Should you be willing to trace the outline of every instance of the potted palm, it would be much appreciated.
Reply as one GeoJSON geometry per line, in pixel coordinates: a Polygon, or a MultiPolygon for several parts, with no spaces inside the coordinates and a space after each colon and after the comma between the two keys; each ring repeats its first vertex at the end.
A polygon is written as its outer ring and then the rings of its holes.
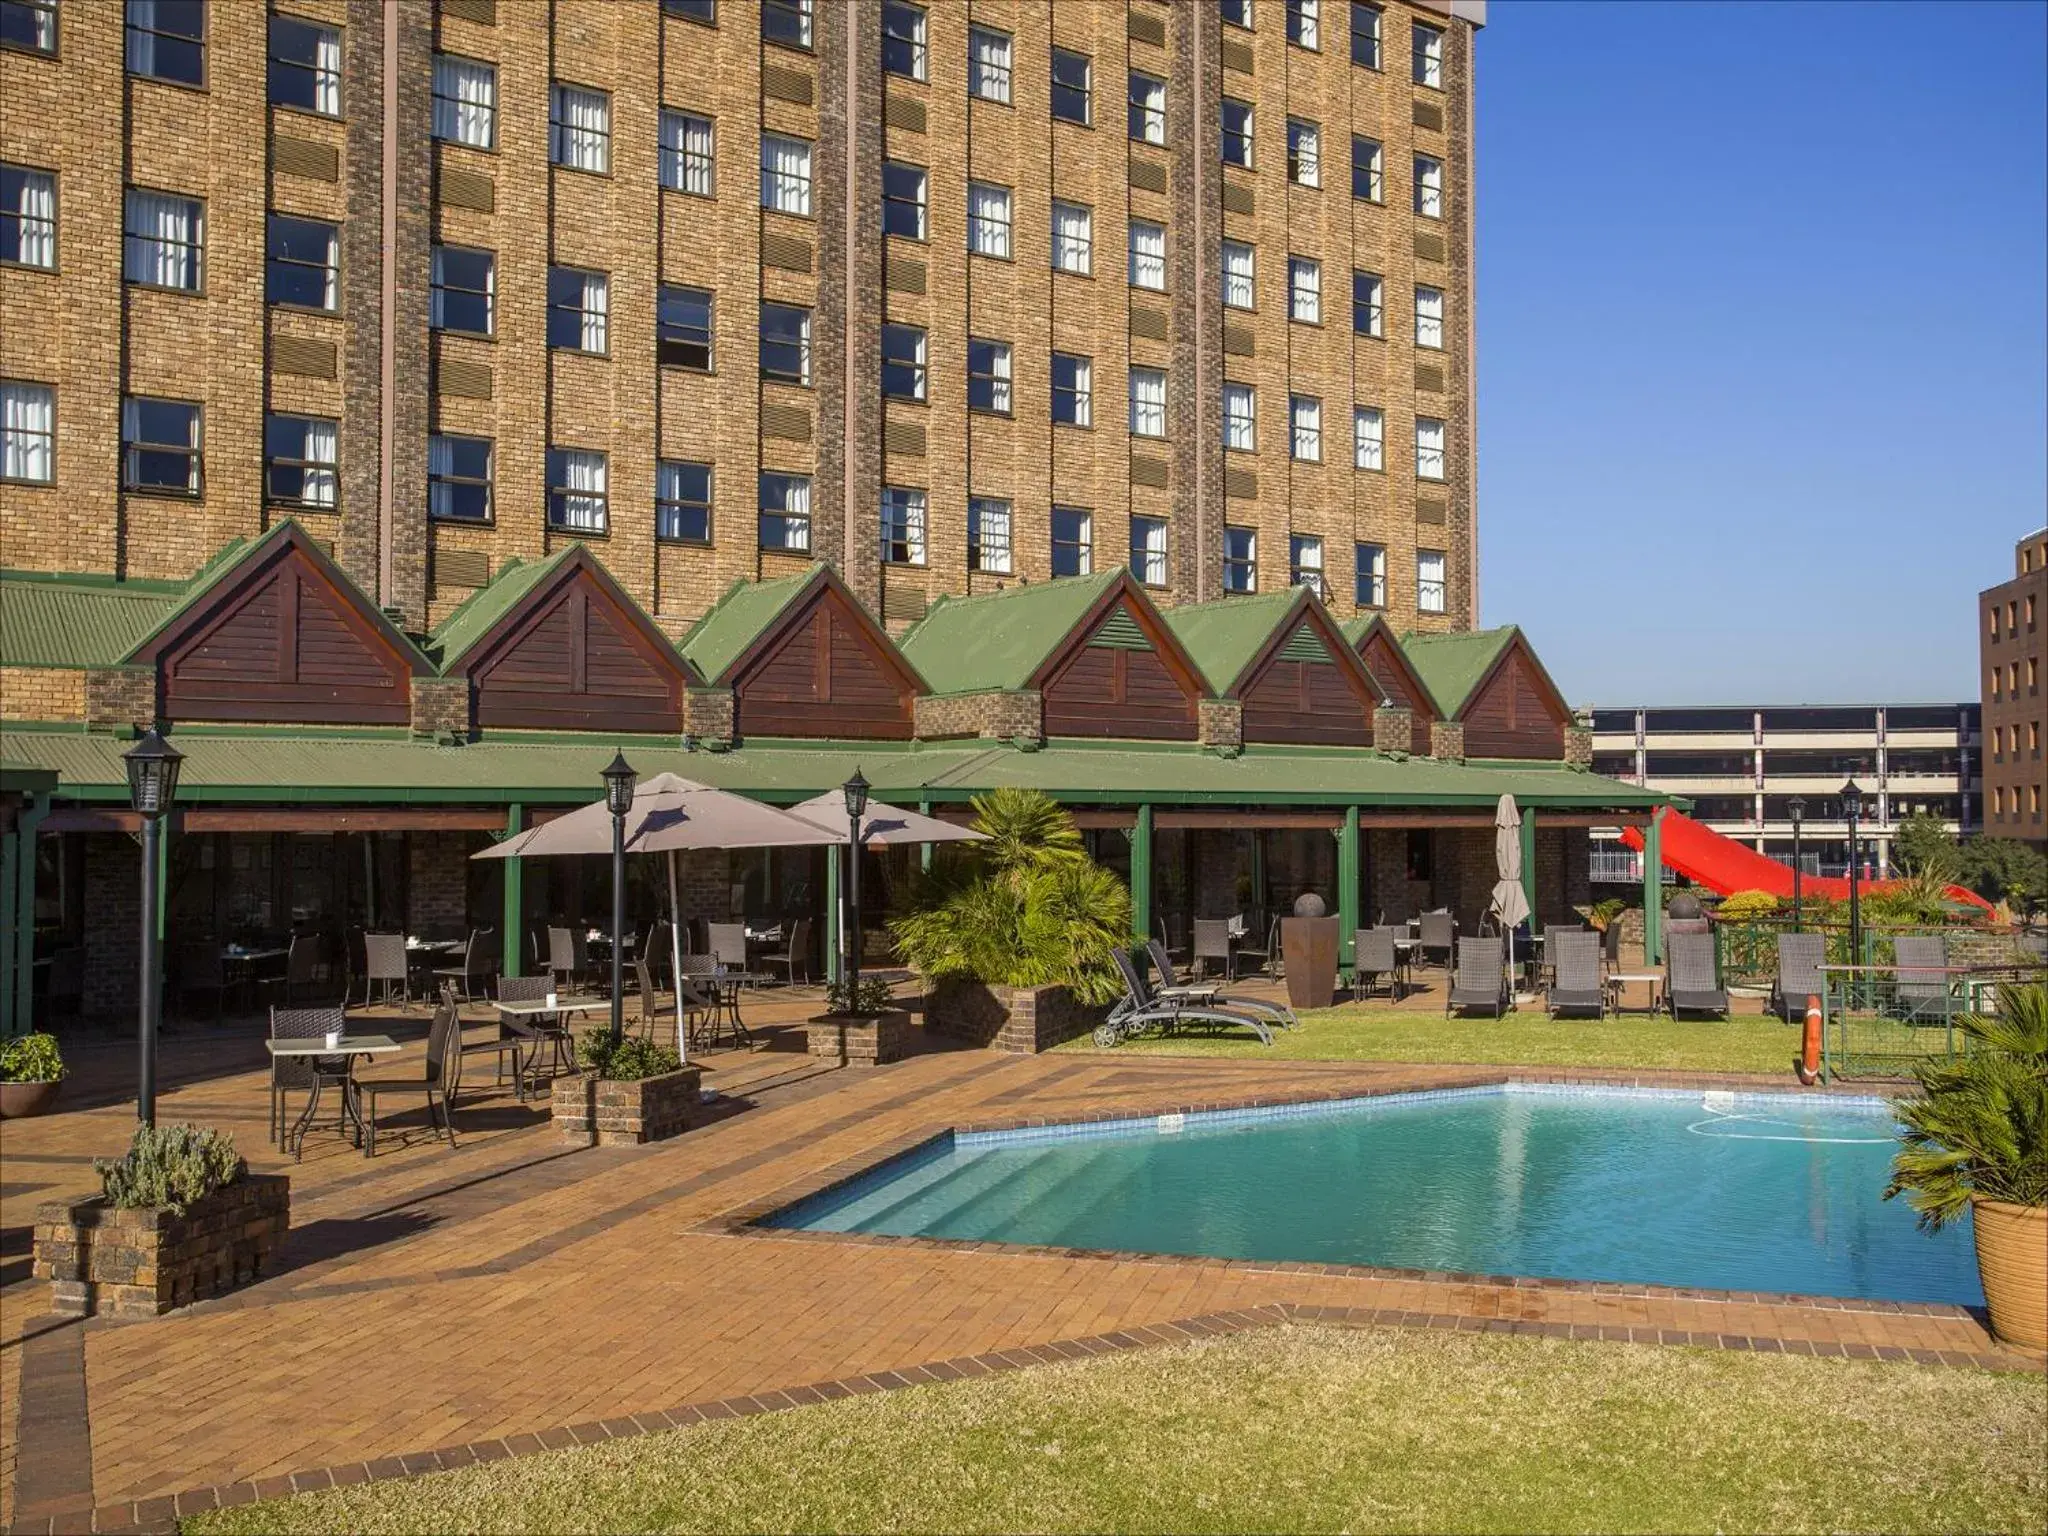
{"type": "Polygon", "coordinates": [[[2008,1341],[2035,1348],[2048,1347],[2048,985],[2007,983],[1998,987],[1996,1013],[1958,1018],[1966,1049],[1954,1059],[1925,1061],[1915,1069],[1922,1095],[1897,1101],[1901,1143],[1885,1198],[1905,1193],[1923,1228],[1936,1231],[1971,1211],[1980,1273],[1994,1332],[2008,1341]]]}
{"type": "Polygon", "coordinates": [[[55,1101],[67,1071],[56,1038],[46,1033],[30,1033],[13,1038],[0,1047],[0,1119],[24,1118],[46,1113],[55,1101]]]}

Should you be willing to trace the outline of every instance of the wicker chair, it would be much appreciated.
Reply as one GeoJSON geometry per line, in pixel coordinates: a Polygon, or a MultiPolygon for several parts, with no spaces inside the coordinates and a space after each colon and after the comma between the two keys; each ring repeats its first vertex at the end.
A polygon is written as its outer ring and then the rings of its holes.
{"type": "Polygon", "coordinates": [[[1395,931],[1390,927],[1380,926],[1354,930],[1354,997],[1369,996],[1375,982],[1382,978],[1386,980],[1390,997],[1398,1000],[1405,992],[1405,982],[1395,941],[1395,931]]]}
{"type": "MultiPolygon", "coordinates": [[[[501,1029],[508,1037],[519,1037],[526,1049],[525,1069],[533,1074],[544,1054],[551,1059],[551,1065],[564,1074],[574,1070],[573,1040],[561,1014],[533,1014],[518,1016],[500,1013],[501,1029]]],[[[497,994],[499,1002],[534,1002],[544,1000],[556,986],[551,976],[501,978],[497,994]]]]}
{"type": "Polygon", "coordinates": [[[1228,919],[1198,919],[1193,922],[1193,950],[1190,968],[1190,975],[1198,979],[1205,974],[1209,960],[1218,962],[1226,980],[1234,980],[1236,949],[1230,935],[1230,924],[1228,919]]]}
{"type": "Polygon", "coordinates": [[[1423,913],[1419,920],[1417,954],[1425,964],[1434,959],[1447,969],[1451,966],[1457,926],[1455,917],[1447,911],[1423,913]]]}
{"type": "Polygon", "coordinates": [[[759,961],[763,966],[784,968],[786,982],[793,986],[798,979],[797,972],[802,971],[804,981],[810,980],[810,955],[812,920],[808,918],[799,918],[790,923],[787,930],[787,940],[784,950],[760,954],[759,961]]]}
{"type": "Polygon", "coordinates": [[[463,1054],[458,1007],[450,999],[437,1009],[428,1034],[424,1070],[416,1077],[358,1079],[353,1087],[363,1115],[365,1157],[374,1156],[379,1102],[383,1096],[418,1093],[424,1095],[431,1129],[437,1120],[451,1150],[457,1146],[452,1126],[452,1103],[459,1086],[463,1054]]]}
{"type": "Polygon", "coordinates": [[[466,940],[461,967],[439,968],[431,973],[437,981],[454,984],[463,1002],[473,1002],[483,996],[488,979],[496,969],[491,944],[494,930],[487,928],[472,928],[466,940]]]}
{"type": "Polygon", "coordinates": [[[366,933],[364,937],[366,965],[365,976],[365,1007],[375,1000],[376,989],[380,983],[384,988],[383,1002],[389,1004],[395,988],[401,1007],[410,1007],[410,966],[404,933],[366,933]]]}
{"type": "MultiPolygon", "coordinates": [[[[348,1092],[348,1062],[342,1057],[276,1056],[271,1057],[269,1140],[282,1148],[285,1132],[285,1096],[292,1089],[305,1089],[310,1093],[316,1085],[338,1084],[345,1096],[348,1092]]],[[[324,1038],[328,1033],[345,1031],[344,1010],[338,1006],[329,1008],[270,1010],[270,1038],[275,1040],[324,1038]]]]}

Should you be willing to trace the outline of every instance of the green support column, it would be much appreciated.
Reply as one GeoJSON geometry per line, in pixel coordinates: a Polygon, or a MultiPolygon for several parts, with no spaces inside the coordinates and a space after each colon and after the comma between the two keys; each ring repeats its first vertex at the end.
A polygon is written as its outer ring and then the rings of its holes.
{"type": "MultiPolygon", "coordinates": [[[[500,976],[516,977],[521,974],[524,944],[523,859],[510,858],[501,861],[504,874],[500,945],[501,951],[500,976]]],[[[524,830],[524,806],[515,802],[508,806],[504,838],[510,838],[524,830]]]]}
{"type": "Polygon", "coordinates": [[[1662,962],[1662,920],[1661,831],[1655,812],[1644,830],[1644,957],[1647,964],[1657,964],[1662,962]]]}
{"type": "Polygon", "coordinates": [[[27,1028],[26,1010],[20,1008],[16,983],[18,936],[25,923],[18,916],[16,895],[17,885],[16,873],[18,853],[23,841],[17,829],[10,829],[0,836],[0,1040],[8,1039],[27,1028]]]}
{"type": "MultiPolygon", "coordinates": [[[[920,845],[920,867],[923,873],[929,874],[932,866],[933,858],[933,845],[929,842],[920,845]]],[[[919,800],[919,811],[929,817],[933,810],[933,801],[927,797],[919,800]]]]}
{"type": "Polygon", "coordinates": [[[1154,825],[1153,806],[1142,803],[1137,809],[1131,842],[1131,863],[1132,926],[1137,943],[1144,944],[1151,937],[1152,919],[1154,825]]]}
{"type": "Polygon", "coordinates": [[[1530,913],[1530,931],[1532,935],[1541,932],[1541,927],[1536,915],[1535,837],[1536,817],[1533,812],[1524,811],[1520,827],[1521,884],[1530,913]]]}
{"type": "Polygon", "coordinates": [[[1340,977],[1348,983],[1352,974],[1355,958],[1355,935],[1360,923],[1359,887],[1360,881],[1360,830],[1359,807],[1347,806],[1338,836],[1337,868],[1339,937],[1338,954],[1340,977]]]}
{"type": "Polygon", "coordinates": [[[825,916],[826,979],[832,983],[840,980],[842,964],[841,905],[841,848],[830,845],[826,850],[825,916]]]}

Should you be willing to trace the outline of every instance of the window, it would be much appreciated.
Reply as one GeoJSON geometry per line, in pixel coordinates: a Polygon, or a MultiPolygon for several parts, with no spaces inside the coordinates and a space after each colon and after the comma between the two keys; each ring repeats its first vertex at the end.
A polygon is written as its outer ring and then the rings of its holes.
{"type": "Polygon", "coordinates": [[[715,197],[715,133],[713,121],[701,115],[664,109],[660,117],[660,180],[664,187],[703,197],[715,197]]]}
{"type": "Polygon", "coordinates": [[[812,44],[812,0],[762,0],[761,24],[763,40],[785,46],[808,50],[812,44]]]}
{"type": "Polygon", "coordinates": [[[811,146],[808,141],[772,134],[763,134],[761,153],[761,207],[808,218],[811,211],[811,146]]]}
{"type": "Polygon", "coordinates": [[[1287,121],[1287,170],[1290,181],[1309,187],[1320,187],[1319,127],[1313,123],[1291,118],[1287,121]]]}
{"type": "Polygon", "coordinates": [[[1252,29],[1253,23],[1252,0],[1219,0],[1219,12],[1223,21],[1246,30],[1252,29]]]}
{"type": "Polygon", "coordinates": [[[494,285],[494,252],[437,245],[433,248],[430,301],[430,326],[435,329],[485,336],[493,335],[494,285]]]}
{"type": "Polygon", "coordinates": [[[1352,194],[1354,198],[1374,202],[1382,202],[1384,195],[1384,148],[1378,141],[1355,134],[1352,139],[1352,194]]]}
{"type": "Polygon", "coordinates": [[[0,165],[0,263],[54,270],[56,266],[56,178],[52,173],[18,166],[0,165]]]}
{"type": "Polygon", "coordinates": [[[148,494],[199,496],[203,485],[202,412],[198,404],[130,396],[123,402],[123,490],[148,494]]]}
{"type": "Polygon", "coordinates": [[[1287,35],[1290,42],[1309,50],[1319,50],[1319,0],[1286,0],[1287,35]]]}
{"type": "Polygon", "coordinates": [[[1380,608],[1386,605],[1386,552],[1384,546],[1359,542],[1355,547],[1355,580],[1354,597],[1356,605],[1362,608],[1380,608]]]}
{"type": "Polygon", "coordinates": [[[1445,613],[1445,555],[1442,551],[1417,550],[1417,609],[1426,613],[1445,613]]]}
{"type": "Polygon", "coordinates": [[[1163,226],[1133,219],[1129,225],[1129,284],[1134,287],[1163,291],[1166,287],[1166,232],[1163,226]]]}
{"type": "Polygon", "coordinates": [[[661,0],[663,12],[683,19],[707,25],[716,25],[716,0],[661,0]]]}
{"type": "Polygon", "coordinates": [[[147,286],[196,292],[203,288],[204,204],[198,200],[129,188],[126,197],[124,280],[147,286]]]}
{"type": "Polygon", "coordinates": [[[1166,373],[1162,370],[1134,366],[1129,373],[1130,410],[1129,415],[1129,430],[1133,436],[1163,438],[1166,434],[1166,373]]]}
{"type": "Polygon", "coordinates": [[[1441,481],[1445,479],[1446,423],[1439,419],[1418,417],[1415,424],[1416,444],[1416,474],[1419,479],[1441,481]]]}
{"type": "Polygon", "coordinates": [[[549,528],[561,531],[602,534],[608,529],[608,456],[602,451],[549,447],[546,456],[549,528]]]}
{"type": "Polygon", "coordinates": [[[1350,10],[1351,60],[1354,65],[1375,69],[1381,68],[1382,15],[1379,7],[1360,0],[1353,0],[1350,10]]]}
{"type": "Polygon", "coordinates": [[[1092,214],[1090,209],[1082,205],[1056,200],[1052,203],[1052,265],[1054,269],[1084,276],[1092,274],[1092,214]]]}
{"type": "Polygon", "coordinates": [[[1129,137],[1134,140],[1163,145],[1166,141],[1165,109],[1166,89],[1165,81],[1134,71],[1129,74],[1129,137]]]}
{"type": "Polygon", "coordinates": [[[57,51],[57,0],[0,0],[0,46],[53,56],[57,51]]]}
{"type": "Polygon", "coordinates": [[[1381,471],[1384,467],[1384,415],[1378,407],[1357,406],[1354,411],[1354,457],[1355,467],[1362,470],[1381,471]]]}
{"type": "Polygon", "coordinates": [[[655,534],[658,541],[707,544],[711,541],[712,465],[704,463],[664,460],[657,465],[655,534]]]}
{"type": "Polygon", "coordinates": [[[440,520],[488,524],[492,519],[492,471],[493,443],[487,438],[435,434],[430,437],[428,472],[430,518],[440,520]]]}
{"type": "Polygon", "coordinates": [[[126,0],[126,68],[129,73],[190,86],[205,85],[205,0],[126,0]]]}
{"type": "Polygon", "coordinates": [[[921,490],[885,486],[882,494],[880,522],[881,560],[887,564],[924,565],[926,558],[926,493],[921,490]]]}
{"type": "Polygon", "coordinates": [[[330,311],[338,308],[339,234],[336,225],[271,213],[267,220],[266,297],[267,303],[330,311]]]}
{"type": "Polygon", "coordinates": [[[1374,337],[1383,336],[1383,281],[1378,275],[1361,271],[1353,271],[1353,330],[1358,334],[1374,337]]]}
{"type": "Polygon", "coordinates": [[[1255,249],[1251,244],[1227,239],[1221,242],[1222,300],[1225,306],[1249,310],[1255,308],[1255,249]]]}
{"type": "Polygon", "coordinates": [[[1254,529],[1226,525],[1224,532],[1223,569],[1223,587],[1226,592],[1252,593],[1257,591],[1257,535],[1254,529]]]}
{"type": "Polygon", "coordinates": [[[1052,51],[1051,80],[1051,114],[1054,118],[1084,126],[1092,124],[1092,68],[1089,56],[1055,47],[1052,51]]]}
{"type": "Polygon", "coordinates": [[[657,365],[704,371],[712,370],[714,357],[713,334],[713,293],[709,290],[663,284],[659,291],[657,305],[657,365]]]}
{"type": "Polygon", "coordinates": [[[1444,34],[1441,30],[1415,22],[1412,26],[1412,77],[1415,84],[1441,89],[1444,34]]]}
{"type": "Polygon", "coordinates": [[[1309,462],[1321,462],[1321,403],[1318,398],[1300,395],[1289,395],[1291,429],[1290,456],[1295,460],[1309,462]]]}
{"type": "Polygon", "coordinates": [[[1008,500],[976,497],[970,498],[968,516],[968,570],[996,574],[1010,574],[1013,566],[1012,507],[1008,500]]]}
{"type": "Polygon", "coordinates": [[[1327,591],[1324,578],[1324,546],[1321,537],[1296,534],[1290,536],[1290,585],[1310,587],[1318,596],[1325,596],[1327,591]]]}
{"type": "Polygon", "coordinates": [[[603,92],[556,82],[551,88],[550,127],[550,156],[552,163],[571,169],[595,173],[609,172],[609,96],[603,92]]]}
{"type": "Polygon", "coordinates": [[[273,414],[266,416],[264,442],[264,493],[270,503],[333,511],[338,498],[338,426],[335,420],[273,414]]]}
{"type": "Polygon", "coordinates": [[[882,62],[884,72],[919,81],[927,80],[927,14],[922,8],[895,0],[885,0],[882,10],[882,62]]]}
{"type": "Polygon", "coordinates": [[[969,87],[971,96],[1006,104],[1011,102],[1011,71],[1012,41],[1009,35],[982,26],[971,26],[969,40],[969,87]]]}
{"type": "Polygon", "coordinates": [[[919,240],[925,239],[927,234],[927,174],[924,168],[896,162],[884,162],[882,179],[882,209],[884,234],[919,240]]]}
{"type": "Polygon", "coordinates": [[[55,391],[48,385],[10,381],[0,384],[0,480],[47,484],[54,483],[54,433],[55,391]]]}
{"type": "Polygon", "coordinates": [[[1006,415],[1011,414],[1011,348],[1009,343],[969,338],[968,347],[969,364],[968,395],[970,408],[1006,415]]]}
{"type": "Polygon", "coordinates": [[[608,278],[602,273],[562,267],[550,267],[548,277],[547,345],[551,348],[603,355],[607,350],[608,278]]]}
{"type": "Polygon", "coordinates": [[[1168,582],[1167,549],[1167,521],[1161,517],[1133,516],[1130,520],[1131,572],[1143,586],[1164,587],[1168,582]]]}
{"type": "Polygon", "coordinates": [[[1249,104],[1225,97],[1221,104],[1221,154],[1223,162],[1249,168],[1253,165],[1253,109],[1249,104]]]}
{"type": "Polygon", "coordinates": [[[1444,307],[1445,301],[1443,291],[1434,288],[1418,286],[1415,291],[1415,343],[1420,348],[1441,350],[1443,346],[1444,307]]]}
{"type": "Polygon", "coordinates": [[[1249,385],[1226,382],[1223,387],[1224,442],[1226,449],[1248,452],[1256,451],[1256,405],[1254,388],[1249,385]]]}
{"type": "Polygon", "coordinates": [[[290,16],[273,14],[269,20],[269,52],[268,93],[270,103],[333,117],[341,114],[341,35],[339,29],[290,16]]]}
{"type": "Polygon", "coordinates": [[[1320,323],[1320,267],[1318,262],[1305,258],[1289,256],[1290,315],[1292,319],[1307,323],[1320,323]]]}
{"type": "Polygon", "coordinates": [[[433,138],[489,150],[495,146],[495,67],[490,64],[438,53],[434,64],[432,134],[433,138]]]}
{"type": "Polygon", "coordinates": [[[1086,510],[1055,505],[1051,510],[1052,554],[1052,573],[1054,577],[1088,575],[1092,570],[1092,514],[1086,510]]]}
{"type": "Polygon", "coordinates": [[[1414,211],[1421,216],[1436,219],[1442,217],[1443,163],[1432,157],[1416,155],[1414,165],[1414,211]]]}
{"type": "Polygon", "coordinates": [[[1007,260],[1011,252],[1011,226],[1010,193],[1008,189],[984,183],[969,183],[969,250],[974,253],[1007,260]]]}
{"type": "Polygon", "coordinates": [[[761,549],[807,553],[811,547],[810,530],[811,482],[809,476],[762,471],[759,477],[758,539],[761,549]]]}
{"type": "Polygon", "coordinates": [[[884,324],[881,337],[882,373],[882,391],[885,397],[921,401],[926,398],[926,333],[923,328],[899,324],[884,324]]]}
{"type": "Polygon", "coordinates": [[[761,307],[760,369],[765,377],[802,385],[810,385],[811,314],[810,309],[764,301],[761,307]]]}
{"type": "Polygon", "coordinates": [[[1054,353],[1052,357],[1052,418],[1054,422],[1084,427],[1092,426],[1091,380],[1092,364],[1088,356],[1054,353]]]}

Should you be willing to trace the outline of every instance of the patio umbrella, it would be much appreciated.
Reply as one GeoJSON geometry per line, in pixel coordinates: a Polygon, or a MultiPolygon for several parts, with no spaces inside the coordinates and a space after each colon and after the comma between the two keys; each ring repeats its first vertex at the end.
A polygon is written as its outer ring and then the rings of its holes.
{"type": "MultiPolygon", "coordinates": [[[[862,846],[913,844],[954,841],[984,840],[987,835],[971,828],[917,812],[870,800],[861,824],[862,846]]],[[[790,814],[812,823],[829,834],[833,843],[846,844],[849,820],[841,791],[832,790],[790,808],[790,814]]]]}
{"type": "Polygon", "coordinates": [[[1491,904],[1504,929],[1511,930],[1531,915],[1528,900],[1522,885],[1521,829],[1522,817],[1512,794],[1502,794],[1498,802],[1495,819],[1495,837],[1498,878],[1492,889],[1491,904]]]}

